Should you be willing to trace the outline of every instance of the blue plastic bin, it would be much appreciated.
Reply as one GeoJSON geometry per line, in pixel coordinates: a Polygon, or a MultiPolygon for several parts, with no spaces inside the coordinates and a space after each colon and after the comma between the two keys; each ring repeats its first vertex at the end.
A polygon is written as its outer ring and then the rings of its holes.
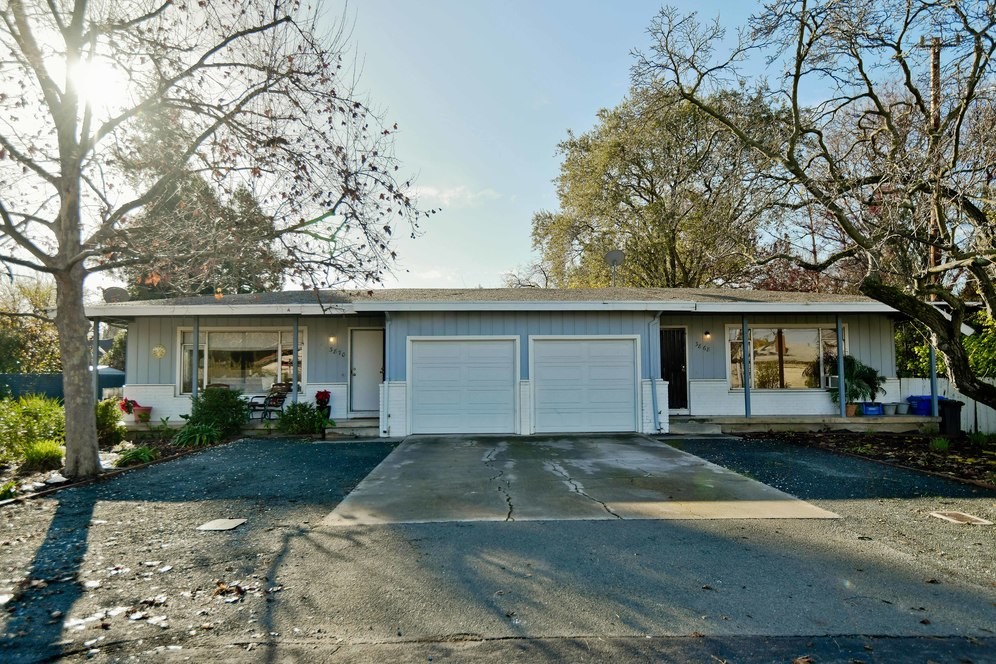
{"type": "Polygon", "coordinates": [[[883,407],[881,403],[871,403],[867,402],[862,404],[862,414],[865,416],[879,416],[883,415],[883,407]]]}
{"type": "MultiPolygon", "coordinates": [[[[910,414],[920,416],[931,416],[931,395],[916,395],[907,397],[907,400],[910,404],[910,414]]],[[[943,397],[938,396],[938,401],[943,400],[943,397]]]]}

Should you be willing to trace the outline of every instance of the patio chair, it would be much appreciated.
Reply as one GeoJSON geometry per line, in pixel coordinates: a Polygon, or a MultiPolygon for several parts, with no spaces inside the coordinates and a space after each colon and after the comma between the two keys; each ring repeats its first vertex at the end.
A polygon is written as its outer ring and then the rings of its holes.
{"type": "Polygon", "coordinates": [[[258,416],[259,420],[270,420],[275,413],[282,413],[284,404],[291,388],[290,383],[274,383],[266,395],[259,395],[251,397],[248,402],[250,414],[250,419],[254,419],[258,416]]]}

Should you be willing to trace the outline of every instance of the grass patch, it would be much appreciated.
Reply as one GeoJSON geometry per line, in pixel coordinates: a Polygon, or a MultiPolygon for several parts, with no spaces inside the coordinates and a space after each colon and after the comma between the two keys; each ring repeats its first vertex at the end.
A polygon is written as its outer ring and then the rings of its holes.
{"type": "Polygon", "coordinates": [[[56,470],[62,467],[64,455],[64,449],[57,440],[43,440],[30,443],[24,451],[23,460],[19,469],[21,473],[40,472],[56,470]]]}
{"type": "Polygon", "coordinates": [[[221,435],[217,427],[211,424],[202,423],[200,424],[188,423],[183,427],[173,436],[172,441],[173,445],[186,448],[197,448],[212,445],[220,441],[221,435]]]}
{"type": "Polygon", "coordinates": [[[156,460],[159,456],[159,451],[153,447],[143,446],[133,447],[121,453],[114,465],[117,467],[124,467],[143,464],[156,460]]]}
{"type": "Polygon", "coordinates": [[[934,437],[929,442],[929,448],[931,451],[944,453],[949,451],[950,447],[950,442],[947,438],[941,437],[934,437]]]}

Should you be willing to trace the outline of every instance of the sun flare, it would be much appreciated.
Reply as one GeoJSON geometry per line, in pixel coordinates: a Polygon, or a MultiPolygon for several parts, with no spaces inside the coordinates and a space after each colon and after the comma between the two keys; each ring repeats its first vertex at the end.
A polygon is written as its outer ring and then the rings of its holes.
{"type": "Polygon", "coordinates": [[[70,68],[69,84],[73,86],[84,104],[90,106],[97,117],[109,117],[130,105],[129,77],[122,69],[106,59],[93,59],[80,62],[70,68]]]}

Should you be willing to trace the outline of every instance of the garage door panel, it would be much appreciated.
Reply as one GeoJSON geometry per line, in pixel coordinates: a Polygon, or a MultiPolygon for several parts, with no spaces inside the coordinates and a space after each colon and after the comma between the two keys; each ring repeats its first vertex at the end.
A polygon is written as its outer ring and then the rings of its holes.
{"type": "Polygon", "coordinates": [[[533,377],[534,429],[538,432],[585,432],[636,431],[637,379],[636,340],[575,339],[541,340],[533,340],[533,377]]]}
{"type": "Polygon", "coordinates": [[[412,364],[410,377],[412,400],[412,433],[513,433],[515,429],[515,346],[513,340],[412,340],[411,345],[412,364]]]}

